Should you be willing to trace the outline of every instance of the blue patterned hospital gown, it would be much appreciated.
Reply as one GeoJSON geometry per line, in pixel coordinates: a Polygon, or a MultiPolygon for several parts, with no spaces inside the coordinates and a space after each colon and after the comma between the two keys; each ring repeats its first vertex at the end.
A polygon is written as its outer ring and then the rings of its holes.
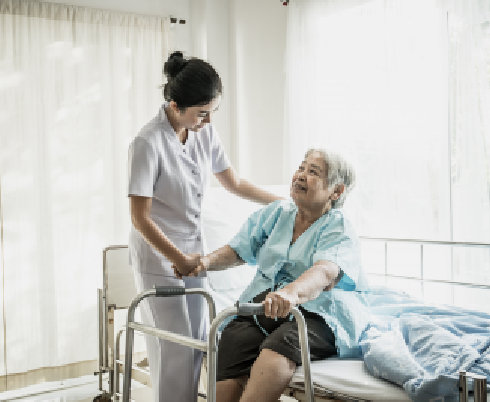
{"type": "Polygon", "coordinates": [[[258,266],[256,275],[240,297],[240,301],[249,302],[258,294],[268,289],[278,289],[295,280],[316,262],[322,260],[328,260],[338,265],[345,275],[332,291],[324,291],[315,299],[302,304],[302,307],[323,317],[334,333],[339,357],[360,357],[359,338],[368,321],[369,314],[362,295],[358,291],[365,283],[365,278],[360,264],[358,239],[351,226],[340,209],[332,209],[317,220],[291,245],[295,219],[298,209],[292,200],[280,200],[272,203],[252,214],[229,244],[246,263],[258,266]]]}

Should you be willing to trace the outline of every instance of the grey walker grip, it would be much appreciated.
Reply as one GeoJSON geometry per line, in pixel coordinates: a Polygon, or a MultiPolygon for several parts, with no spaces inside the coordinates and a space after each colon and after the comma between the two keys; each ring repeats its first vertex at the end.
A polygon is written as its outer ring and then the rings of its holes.
{"type": "Polygon", "coordinates": [[[245,316],[258,315],[264,315],[265,309],[263,304],[261,303],[240,303],[238,300],[235,304],[235,305],[237,309],[237,315],[245,316]]]}
{"type": "Polygon", "coordinates": [[[177,296],[181,295],[185,295],[186,288],[185,287],[177,286],[155,286],[156,293],[155,296],[160,297],[177,296]]]}

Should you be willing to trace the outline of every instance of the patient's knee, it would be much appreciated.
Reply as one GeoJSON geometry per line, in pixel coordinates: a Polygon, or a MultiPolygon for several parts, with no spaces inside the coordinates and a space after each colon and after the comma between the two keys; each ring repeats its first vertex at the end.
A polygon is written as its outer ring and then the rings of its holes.
{"type": "Polygon", "coordinates": [[[274,373],[281,377],[288,376],[292,376],[296,368],[296,363],[288,358],[270,349],[266,348],[262,349],[253,366],[252,370],[256,369],[265,370],[269,373],[274,373]]]}
{"type": "Polygon", "coordinates": [[[245,376],[238,377],[234,379],[239,385],[241,387],[242,391],[245,389],[249,377],[245,375],[245,376]]]}

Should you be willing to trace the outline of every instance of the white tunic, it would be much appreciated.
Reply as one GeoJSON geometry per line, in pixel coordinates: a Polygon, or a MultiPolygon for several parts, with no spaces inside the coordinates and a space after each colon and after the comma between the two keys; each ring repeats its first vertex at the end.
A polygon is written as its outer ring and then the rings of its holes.
{"type": "MultiPolygon", "coordinates": [[[[204,191],[209,179],[209,172],[218,173],[229,168],[230,164],[215,130],[211,124],[207,124],[198,132],[189,131],[186,143],[182,145],[168,119],[164,110],[168,104],[164,104],[156,117],[143,128],[130,145],[129,154],[129,182],[128,195],[152,197],[151,218],[183,253],[202,252],[201,225],[201,205],[204,191]]],[[[140,272],[174,276],[166,258],[148,244],[137,230],[133,226],[130,236],[130,251],[133,267],[140,272]]]]}
{"type": "MultiPolygon", "coordinates": [[[[129,151],[129,184],[128,195],[152,197],[151,217],[173,243],[184,253],[202,253],[203,247],[201,236],[201,206],[204,190],[209,180],[209,172],[218,173],[230,166],[219,139],[212,125],[208,124],[198,132],[189,131],[185,145],[180,142],[165,113],[165,103],[157,116],[144,127],[131,143],[129,151]]],[[[146,336],[147,349],[154,402],[196,402],[202,355],[200,351],[150,336],[146,336]]],[[[145,299],[140,306],[142,320],[145,324],[183,335],[202,340],[206,339],[206,307],[204,299],[199,295],[188,295],[184,297],[152,298],[145,299]]],[[[206,286],[204,278],[185,278],[181,280],[175,278],[170,261],[148,244],[139,232],[132,226],[129,243],[129,249],[138,292],[158,286],[184,286],[193,288],[206,286]]]]}

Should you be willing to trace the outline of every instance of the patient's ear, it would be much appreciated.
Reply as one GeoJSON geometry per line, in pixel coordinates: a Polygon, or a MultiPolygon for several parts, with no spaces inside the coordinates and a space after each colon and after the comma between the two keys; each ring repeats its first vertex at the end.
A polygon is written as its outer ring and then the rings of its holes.
{"type": "Polygon", "coordinates": [[[334,191],[331,196],[331,199],[334,200],[338,200],[345,189],[345,185],[342,183],[336,185],[334,191]]]}

